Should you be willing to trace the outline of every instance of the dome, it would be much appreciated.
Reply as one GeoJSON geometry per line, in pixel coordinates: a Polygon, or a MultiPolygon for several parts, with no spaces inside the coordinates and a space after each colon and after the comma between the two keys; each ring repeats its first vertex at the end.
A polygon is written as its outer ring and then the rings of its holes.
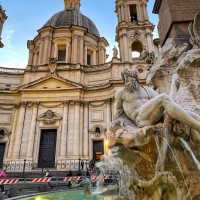
{"type": "Polygon", "coordinates": [[[99,32],[94,23],[87,17],[82,14],[78,11],[74,9],[72,10],[66,10],[59,12],[55,14],[44,24],[43,28],[49,26],[57,28],[65,27],[69,27],[73,25],[81,26],[87,29],[89,33],[95,35],[95,36],[100,37],[99,32]]]}

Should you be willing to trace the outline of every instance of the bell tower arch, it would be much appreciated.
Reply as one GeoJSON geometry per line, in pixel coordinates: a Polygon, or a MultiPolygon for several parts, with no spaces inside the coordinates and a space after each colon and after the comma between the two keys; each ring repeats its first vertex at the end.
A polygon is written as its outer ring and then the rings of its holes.
{"type": "Polygon", "coordinates": [[[157,48],[153,42],[153,34],[154,26],[149,20],[147,9],[147,6],[148,0],[116,0],[116,12],[118,20],[118,24],[116,28],[116,42],[118,42],[119,49],[121,62],[125,62],[134,63],[135,56],[136,57],[140,57],[143,50],[144,49],[145,49],[150,53],[155,52],[155,48],[157,48]]]}

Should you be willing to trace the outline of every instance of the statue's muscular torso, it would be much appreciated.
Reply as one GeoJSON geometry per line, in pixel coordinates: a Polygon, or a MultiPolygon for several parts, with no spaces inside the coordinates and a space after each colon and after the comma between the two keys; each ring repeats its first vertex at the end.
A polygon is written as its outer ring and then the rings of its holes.
{"type": "Polygon", "coordinates": [[[152,93],[152,91],[155,97],[157,95],[154,90],[148,87],[149,88],[144,89],[144,87],[140,86],[139,86],[137,90],[132,92],[126,91],[128,90],[124,88],[119,90],[118,91],[116,94],[116,99],[117,107],[115,108],[119,109],[122,108],[127,116],[137,125],[138,125],[138,114],[139,114],[142,107],[142,106],[152,98],[148,93],[152,93]]]}

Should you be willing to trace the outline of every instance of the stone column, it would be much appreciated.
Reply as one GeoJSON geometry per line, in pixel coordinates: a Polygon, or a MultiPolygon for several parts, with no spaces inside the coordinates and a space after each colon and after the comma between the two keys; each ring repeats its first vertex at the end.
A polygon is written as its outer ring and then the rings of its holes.
{"type": "Polygon", "coordinates": [[[61,135],[60,139],[61,137],[60,148],[60,157],[62,158],[66,158],[66,156],[67,150],[66,152],[67,146],[67,134],[68,130],[67,132],[68,128],[68,108],[69,102],[67,101],[66,100],[63,104],[63,117],[62,128],[61,135]]]}
{"type": "Polygon", "coordinates": [[[148,18],[147,8],[146,4],[143,4],[143,10],[144,16],[144,20],[146,21],[150,20],[148,18]]]}
{"type": "Polygon", "coordinates": [[[44,38],[41,38],[40,44],[39,53],[38,63],[36,64],[41,65],[42,64],[43,52],[44,54],[43,50],[43,46],[44,38]]]}
{"type": "Polygon", "coordinates": [[[120,52],[121,62],[124,62],[125,58],[124,57],[124,50],[123,37],[122,32],[119,36],[119,38],[120,42],[119,40],[120,45],[120,49],[119,47],[120,52]]]}
{"type": "Polygon", "coordinates": [[[138,22],[139,22],[143,21],[141,20],[142,16],[141,18],[140,4],[137,4],[136,6],[137,14],[138,22]]]}
{"type": "Polygon", "coordinates": [[[83,141],[83,148],[84,146],[83,152],[84,158],[88,159],[89,157],[89,104],[90,103],[86,102],[84,104],[84,126],[83,141]]]}
{"type": "Polygon", "coordinates": [[[72,63],[76,63],[77,61],[77,35],[73,35],[72,46],[72,53],[73,51],[72,58],[72,63]]]}
{"type": "Polygon", "coordinates": [[[107,136],[108,134],[108,133],[111,121],[111,100],[109,99],[106,100],[107,108],[107,136]]]}
{"type": "Polygon", "coordinates": [[[124,49],[124,57],[125,61],[124,59],[125,62],[129,62],[129,51],[127,50],[129,50],[127,42],[127,34],[125,33],[123,33],[123,37],[122,35],[123,39],[124,49]]]}
{"type": "Polygon", "coordinates": [[[84,49],[83,44],[84,46],[84,40],[83,42],[84,37],[83,36],[79,36],[80,38],[80,56],[79,61],[80,59],[80,64],[83,65],[84,61],[84,54],[83,56],[84,49]]]}
{"type": "Polygon", "coordinates": [[[15,111],[13,124],[12,129],[10,142],[9,147],[8,153],[8,157],[9,159],[12,155],[12,151],[15,149],[13,149],[13,145],[15,137],[16,127],[17,121],[18,119],[19,107],[20,106],[16,105],[16,110],[15,111]]]}
{"type": "Polygon", "coordinates": [[[30,129],[29,138],[27,148],[27,155],[26,153],[27,158],[32,159],[33,155],[33,150],[35,138],[35,134],[37,119],[38,107],[39,103],[38,102],[34,102],[33,106],[32,115],[30,129]]]}
{"type": "Polygon", "coordinates": [[[81,102],[80,107],[80,132],[79,147],[80,147],[79,152],[79,156],[82,157],[83,153],[83,146],[84,148],[83,143],[83,131],[84,133],[83,129],[84,125],[82,124],[84,123],[83,120],[84,119],[83,112],[83,102],[81,102]]]}
{"type": "Polygon", "coordinates": [[[147,50],[150,52],[154,51],[153,50],[153,40],[151,30],[147,29],[146,31],[146,35],[148,48],[147,50]]]}
{"type": "Polygon", "coordinates": [[[139,9],[141,20],[142,23],[144,20],[143,6],[142,4],[139,4],[139,9]]]}
{"type": "Polygon", "coordinates": [[[49,59],[51,58],[52,52],[51,53],[52,49],[51,46],[52,48],[52,32],[48,37],[47,50],[47,61],[49,64],[49,59]]]}
{"type": "Polygon", "coordinates": [[[97,64],[104,64],[105,63],[104,50],[104,49],[101,45],[99,48],[99,63],[97,64]]]}
{"type": "Polygon", "coordinates": [[[126,20],[124,18],[124,7],[125,6],[121,5],[121,11],[122,21],[126,20]]]}
{"type": "Polygon", "coordinates": [[[118,14],[118,23],[120,23],[122,21],[121,16],[121,10],[119,5],[117,10],[118,14]]]}
{"type": "Polygon", "coordinates": [[[43,46],[44,44],[43,57],[42,64],[46,64],[47,63],[48,51],[48,37],[47,35],[44,39],[44,43],[43,46]]]}
{"type": "Polygon", "coordinates": [[[69,43],[67,43],[66,46],[66,61],[65,59],[66,63],[68,62],[68,58],[69,48],[69,43]]]}
{"type": "Polygon", "coordinates": [[[96,65],[97,64],[96,59],[96,51],[94,51],[93,54],[93,63],[91,64],[96,65]]]}
{"type": "Polygon", "coordinates": [[[77,156],[78,158],[79,154],[79,145],[80,129],[80,101],[75,101],[75,110],[74,125],[74,135],[73,150],[73,156],[77,156]]]}
{"type": "Polygon", "coordinates": [[[26,104],[27,103],[23,102],[20,104],[19,111],[18,122],[17,122],[15,134],[15,139],[13,147],[13,150],[12,157],[16,159],[19,158],[20,149],[21,145],[21,140],[23,132],[24,122],[26,108],[26,104]]]}
{"type": "Polygon", "coordinates": [[[128,8],[127,4],[126,3],[124,8],[125,10],[125,21],[128,22],[130,21],[128,15],[129,17],[128,8]]]}
{"type": "Polygon", "coordinates": [[[28,66],[34,65],[33,64],[33,49],[29,49],[29,55],[28,66]]]}
{"type": "Polygon", "coordinates": [[[58,56],[58,47],[56,42],[54,45],[54,58],[57,58],[58,56]]]}
{"type": "Polygon", "coordinates": [[[83,64],[87,65],[87,47],[85,47],[85,62],[84,60],[85,63],[83,64]]]}

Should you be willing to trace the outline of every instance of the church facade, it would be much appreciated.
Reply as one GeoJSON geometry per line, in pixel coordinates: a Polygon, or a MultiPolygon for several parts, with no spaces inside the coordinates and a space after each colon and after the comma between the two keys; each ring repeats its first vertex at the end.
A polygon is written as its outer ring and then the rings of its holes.
{"type": "Polygon", "coordinates": [[[159,53],[160,49],[159,44],[159,40],[153,40],[153,34],[154,26],[149,20],[147,10],[147,0],[142,1],[138,0],[116,0],[116,16],[118,19],[115,38],[119,48],[113,47],[113,57],[110,62],[106,62],[106,48],[109,44],[105,38],[100,36],[99,32],[95,24],[88,18],[80,12],[80,0],[64,0],[65,9],[55,14],[38,30],[38,34],[34,39],[27,42],[29,54],[27,69],[22,69],[0,68],[0,165],[6,167],[8,171],[22,171],[24,163],[26,163],[26,170],[33,170],[39,168],[55,168],[58,170],[78,170],[79,159],[90,160],[99,160],[100,156],[107,151],[106,138],[110,123],[114,116],[114,95],[116,90],[123,86],[121,75],[121,71],[126,68],[137,69],[141,83],[145,83],[145,79],[148,66],[159,53]]]}

